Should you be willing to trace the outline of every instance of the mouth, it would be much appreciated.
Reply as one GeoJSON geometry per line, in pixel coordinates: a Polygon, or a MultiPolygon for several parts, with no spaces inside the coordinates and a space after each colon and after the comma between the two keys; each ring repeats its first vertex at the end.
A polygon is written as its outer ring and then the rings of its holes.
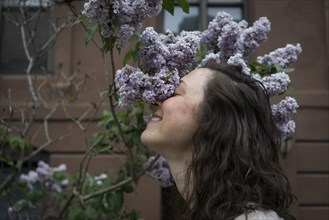
{"type": "Polygon", "coordinates": [[[163,120],[162,119],[162,118],[159,114],[155,113],[154,113],[150,121],[155,122],[163,120]]]}

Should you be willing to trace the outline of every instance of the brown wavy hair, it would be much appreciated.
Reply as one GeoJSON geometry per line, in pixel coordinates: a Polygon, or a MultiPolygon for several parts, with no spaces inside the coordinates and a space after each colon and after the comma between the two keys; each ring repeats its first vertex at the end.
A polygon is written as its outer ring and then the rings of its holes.
{"type": "Polygon", "coordinates": [[[241,68],[234,66],[223,64],[210,63],[204,67],[211,70],[213,76],[204,89],[204,99],[199,108],[199,127],[193,137],[194,148],[192,150],[192,159],[186,174],[186,186],[184,190],[184,195],[188,195],[182,219],[206,220],[204,219],[230,220],[242,214],[247,214],[251,211],[257,209],[274,211],[285,220],[296,219],[287,212],[289,207],[294,201],[296,196],[292,195],[288,180],[284,174],[279,162],[279,156],[280,136],[272,119],[271,110],[268,96],[260,82],[248,76],[241,73],[241,68]]]}

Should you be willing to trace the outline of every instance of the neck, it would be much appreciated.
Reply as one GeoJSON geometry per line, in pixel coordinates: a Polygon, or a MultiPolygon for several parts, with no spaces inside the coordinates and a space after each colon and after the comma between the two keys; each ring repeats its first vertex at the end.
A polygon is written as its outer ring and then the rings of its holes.
{"type": "Polygon", "coordinates": [[[185,200],[187,196],[186,194],[185,196],[186,192],[184,192],[184,191],[186,184],[185,180],[186,178],[186,172],[191,159],[190,154],[184,154],[184,156],[182,157],[177,157],[173,158],[169,157],[165,157],[165,158],[169,165],[171,173],[176,184],[177,188],[185,200]]]}

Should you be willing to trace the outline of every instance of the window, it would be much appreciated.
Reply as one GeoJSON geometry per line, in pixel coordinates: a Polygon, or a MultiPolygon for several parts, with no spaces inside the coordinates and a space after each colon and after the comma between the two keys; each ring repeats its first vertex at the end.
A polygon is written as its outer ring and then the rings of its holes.
{"type": "MultiPolygon", "coordinates": [[[[25,33],[29,51],[34,56],[43,44],[49,39],[50,33],[51,10],[43,5],[40,6],[41,0],[30,0],[26,1],[20,0],[3,0],[0,7],[0,75],[19,75],[24,74],[29,62],[25,54],[22,39],[21,28],[15,24],[22,22],[23,18],[20,8],[24,10],[26,18],[30,19],[30,21],[26,26],[25,33]]],[[[42,74],[45,70],[50,72],[52,51],[48,51],[37,58],[34,67],[31,72],[31,74],[42,74]]]]}
{"type": "Polygon", "coordinates": [[[242,20],[245,16],[244,0],[190,0],[190,14],[185,14],[179,6],[175,6],[175,12],[174,16],[167,12],[167,11],[163,13],[163,30],[169,29],[175,33],[178,33],[183,30],[191,31],[194,30],[205,30],[209,22],[214,18],[218,11],[225,11],[232,15],[236,21],[242,20]]]}

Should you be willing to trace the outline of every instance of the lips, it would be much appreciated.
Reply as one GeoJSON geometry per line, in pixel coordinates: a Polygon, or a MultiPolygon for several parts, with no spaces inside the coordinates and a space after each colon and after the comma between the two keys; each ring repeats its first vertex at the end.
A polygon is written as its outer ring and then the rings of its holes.
{"type": "Polygon", "coordinates": [[[155,113],[154,113],[151,119],[151,121],[157,122],[155,121],[161,121],[162,120],[162,116],[159,115],[161,114],[155,113]]]}

